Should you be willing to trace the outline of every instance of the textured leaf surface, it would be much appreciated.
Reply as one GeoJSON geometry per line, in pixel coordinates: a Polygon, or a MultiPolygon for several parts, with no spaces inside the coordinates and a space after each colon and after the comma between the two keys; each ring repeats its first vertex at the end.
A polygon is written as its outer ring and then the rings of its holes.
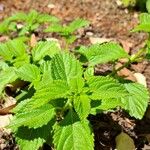
{"type": "Polygon", "coordinates": [[[37,21],[40,23],[51,22],[59,22],[59,19],[54,16],[53,16],[46,14],[39,14],[38,19],[37,17],[37,21]]]}
{"type": "Polygon", "coordinates": [[[130,95],[125,97],[121,99],[123,104],[122,107],[127,110],[128,110],[130,115],[138,119],[142,119],[142,116],[143,118],[145,112],[148,105],[149,99],[149,94],[146,88],[142,85],[135,83],[128,83],[130,84],[125,84],[125,87],[128,91],[130,95]]]}
{"type": "Polygon", "coordinates": [[[42,80],[44,82],[48,82],[48,80],[51,81],[53,80],[51,73],[51,61],[45,61],[41,64],[40,68],[42,73],[43,73],[42,80]]]}
{"type": "Polygon", "coordinates": [[[9,18],[10,21],[25,21],[27,19],[27,15],[23,12],[19,12],[10,17],[9,18]]]}
{"type": "Polygon", "coordinates": [[[120,99],[107,99],[103,100],[99,101],[100,100],[94,101],[96,100],[92,101],[91,108],[91,112],[90,113],[94,115],[96,115],[98,113],[102,113],[104,111],[111,110],[117,107],[117,106],[121,106],[121,102],[120,99]]]}
{"type": "Polygon", "coordinates": [[[116,98],[119,99],[117,98],[125,96],[129,93],[127,91],[122,84],[119,83],[115,80],[109,77],[99,76],[95,77],[93,77],[89,78],[88,82],[90,90],[93,92],[91,96],[90,95],[91,99],[95,100],[108,99],[116,98]]]}
{"type": "Polygon", "coordinates": [[[60,98],[66,98],[67,94],[68,94],[69,90],[67,83],[64,81],[56,80],[58,81],[40,83],[36,90],[36,92],[34,96],[29,100],[29,102],[25,104],[24,108],[22,108],[23,111],[27,111],[31,109],[37,108],[44,105],[45,104],[52,100],[60,98]]]}
{"type": "Polygon", "coordinates": [[[113,43],[107,43],[103,44],[96,44],[86,48],[84,47],[82,47],[79,51],[80,53],[86,57],[90,64],[90,65],[94,65],[98,64],[105,63],[116,60],[122,58],[127,58],[128,56],[128,55],[123,48],[118,45],[119,44],[113,43]]]}
{"type": "Polygon", "coordinates": [[[72,111],[70,111],[63,121],[59,124],[55,126],[54,133],[54,143],[56,150],[92,150],[94,149],[94,145],[93,140],[94,142],[93,136],[90,130],[90,128],[88,122],[89,121],[85,121],[81,122],[78,117],[76,113],[72,111]]]}
{"type": "Polygon", "coordinates": [[[24,65],[17,70],[17,73],[18,77],[25,81],[33,82],[34,81],[39,81],[40,79],[40,71],[37,66],[30,64],[26,64],[24,65]]]}
{"type": "Polygon", "coordinates": [[[81,119],[81,120],[87,118],[90,113],[91,106],[90,105],[90,100],[87,95],[79,95],[81,96],[77,96],[74,100],[74,106],[75,110],[81,119]]]}
{"type": "Polygon", "coordinates": [[[78,18],[78,19],[75,20],[69,24],[68,29],[71,33],[82,27],[88,26],[89,24],[90,23],[86,20],[78,18]]]}
{"type": "Polygon", "coordinates": [[[7,84],[12,82],[16,80],[17,78],[17,74],[16,76],[14,68],[9,67],[9,68],[6,69],[0,72],[0,94],[1,96],[2,92],[7,84]]]}
{"type": "Polygon", "coordinates": [[[76,61],[76,58],[72,55],[68,53],[63,53],[55,55],[55,57],[53,57],[52,62],[52,73],[53,79],[58,79],[65,80],[69,83],[71,78],[74,78],[79,76],[80,78],[82,75],[82,69],[81,65],[77,59],[76,61]]]}
{"type": "Polygon", "coordinates": [[[8,60],[12,60],[13,57],[21,57],[26,54],[26,45],[19,39],[13,39],[15,40],[11,40],[5,43],[1,43],[0,46],[0,55],[3,59],[8,60]]]}
{"type": "Polygon", "coordinates": [[[39,42],[34,48],[33,47],[32,54],[34,61],[38,61],[40,60],[47,55],[51,57],[55,54],[59,52],[60,50],[60,49],[57,42],[53,41],[48,41],[42,42],[43,41],[39,42]]]}
{"type": "Polygon", "coordinates": [[[47,104],[46,105],[41,107],[37,109],[33,109],[32,111],[32,109],[28,112],[21,113],[16,115],[15,116],[11,122],[9,126],[11,128],[16,128],[22,126],[28,126],[30,128],[34,128],[43,127],[41,126],[45,125],[54,117],[55,113],[54,109],[51,105],[47,104]]]}
{"type": "Polygon", "coordinates": [[[79,19],[79,18],[75,20],[68,25],[66,26],[62,26],[58,24],[56,24],[52,25],[45,30],[45,32],[55,32],[59,33],[63,35],[68,35],[72,33],[76,30],[82,27],[90,25],[88,24],[90,23],[86,20],[82,19],[79,19]]]}
{"type": "Polygon", "coordinates": [[[136,26],[133,30],[133,32],[140,31],[150,32],[150,14],[146,13],[142,13],[141,15],[140,13],[140,24],[136,26]]]}
{"type": "Polygon", "coordinates": [[[147,0],[146,3],[146,7],[148,12],[150,13],[150,0],[147,0]]]}
{"type": "Polygon", "coordinates": [[[48,140],[51,135],[51,127],[53,124],[51,122],[46,125],[40,128],[35,129],[31,128],[30,129],[26,127],[22,127],[18,128],[18,129],[15,135],[16,142],[17,142],[21,150],[37,150],[41,147],[42,147],[44,143],[48,140]]]}

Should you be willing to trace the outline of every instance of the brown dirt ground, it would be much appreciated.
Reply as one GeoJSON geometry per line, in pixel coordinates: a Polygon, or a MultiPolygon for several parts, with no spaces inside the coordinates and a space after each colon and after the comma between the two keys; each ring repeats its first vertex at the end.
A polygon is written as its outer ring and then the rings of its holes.
{"type": "MultiPolygon", "coordinates": [[[[90,21],[91,23],[90,27],[85,29],[84,34],[85,34],[83,39],[79,39],[76,44],[82,43],[86,45],[89,44],[88,33],[92,34],[92,37],[107,38],[113,39],[117,41],[130,51],[130,53],[134,53],[136,51],[144,45],[144,40],[146,39],[147,35],[143,33],[131,33],[130,31],[138,22],[138,17],[140,12],[133,10],[128,10],[117,5],[116,0],[63,0],[4,0],[0,0],[0,20],[2,20],[6,17],[18,11],[23,11],[27,12],[31,9],[35,9],[41,12],[44,12],[58,16],[65,23],[74,19],[74,18],[81,17],[86,19],[90,21]]],[[[91,116],[90,119],[94,127],[95,137],[95,150],[107,150],[115,148],[115,136],[123,130],[127,133],[134,139],[137,149],[141,149],[144,145],[148,144],[146,139],[145,141],[145,136],[150,135],[150,120],[145,117],[143,120],[139,121],[129,117],[128,115],[122,112],[118,111],[117,112],[104,115],[91,116]],[[132,128],[135,123],[134,130],[132,128]]],[[[130,68],[133,70],[133,71],[143,73],[147,80],[148,87],[150,87],[150,62],[143,63],[136,64],[130,68]]],[[[105,71],[109,69],[108,65],[104,65],[101,69],[105,71]]],[[[50,36],[48,35],[42,35],[38,34],[41,36],[50,36]]],[[[147,148],[150,149],[150,147],[147,148]]]]}

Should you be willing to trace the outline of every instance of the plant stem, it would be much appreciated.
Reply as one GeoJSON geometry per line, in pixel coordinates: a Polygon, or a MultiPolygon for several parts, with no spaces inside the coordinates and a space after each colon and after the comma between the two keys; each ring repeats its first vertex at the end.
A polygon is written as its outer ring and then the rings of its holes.
{"type": "Polygon", "coordinates": [[[127,62],[120,67],[118,69],[114,70],[113,71],[110,75],[110,76],[114,76],[116,74],[118,74],[116,73],[126,67],[128,67],[131,63],[136,62],[137,62],[137,61],[142,55],[143,54],[146,52],[146,47],[145,47],[141,49],[140,49],[137,53],[131,56],[127,62]]]}

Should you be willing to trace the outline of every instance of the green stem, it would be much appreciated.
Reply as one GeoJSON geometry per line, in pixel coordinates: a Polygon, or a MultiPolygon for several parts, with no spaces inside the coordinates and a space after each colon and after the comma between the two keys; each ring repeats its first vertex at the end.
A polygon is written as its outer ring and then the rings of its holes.
{"type": "Polygon", "coordinates": [[[146,48],[145,47],[141,49],[136,53],[137,54],[132,55],[128,61],[120,67],[118,69],[114,70],[113,71],[110,75],[110,76],[114,76],[116,74],[118,74],[116,73],[126,67],[128,67],[131,63],[136,62],[137,62],[138,59],[146,52],[146,48]]]}

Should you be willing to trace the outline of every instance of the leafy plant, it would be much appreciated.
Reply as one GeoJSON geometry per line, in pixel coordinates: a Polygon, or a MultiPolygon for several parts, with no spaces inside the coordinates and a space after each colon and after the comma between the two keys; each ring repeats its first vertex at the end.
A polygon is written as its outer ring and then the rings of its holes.
{"type": "MultiPolygon", "coordinates": [[[[14,95],[18,102],[17,106],[11,111],[15,114],[8,128],[11,128],[15,135],[16,140],[22,150],[37,150],[45,143],[46,143],[52,146],[57,150],[67,150],[71,149],[78,150],[90,150],[94,149],[94,137],[91,124],[88,119],[88,115],[93,115],[114,109],[120,107],[128,111],[130,115],[138,119],[143,117],[149,102],[149,92],[145,87],[137,83],[127,82],[126,80],[120,81],[116,73],[124,67],[138,60],[140,56],[139,52],[132,56],[128,55],[123,48],[116,43],[95,44],[88,47],[81,46],[75,53],[61,50],[56,42],[41,41],[37,43],[35,47],[31,48],[19,39],[14,39],[0,45],[0,54],[1,58],[0,65],[0,94],[4,96],[5,92],[5,88],[8,83],[14,85],[18,82],[26,83],[24,87],[18,86],[14,95]],[[114,69],[112,73],[106,76],[94,76],[94,69],[95,65],[111,62],[116,63],[120,58],[125,58],[129,61],[116,70],[114,69]],[[73,54],[78,54],[77,57],[73,54]]],[[[64,37],[72,38],[74,31],[80,27],[87,25],[87,21],[77,20],[64,27],[60,26],[60,30],[57,26],[48,29],[47,31],[58,32],[64,37]]]]}
{"type": "Polygon", "coordinates": [[[149,13],[150,11],[150,7],[149,9],[150,5],[150,0],[122,0],[123,5],[126,7],[136,7],[142,11],[146,11],[146,8],[149,13]]]}
{"type": "Polygon", "coordinates": [[[73,33],[78,29],[82,27],[88,26],[89,24],[90,23],[86,20],[80,19],[79,18],[75,20],[70,23],[70,24],[62,26],[63,25],[58,24],[54,24],[49,27],[46,29],[45,28],[45,32],[50,32],[59,33],[65,40],[67,45],[66,48],[68,48],[68,44],[69,44],[73,43],[76,39],[76,37],[73,33]]]}
{"type": "Polygon", "coordinates": [[[17,13],[6,19],[0,24],[0,33],[9,33],[9,31],[14,31],[19,32],[19,36],[25,35],[27,33],[31,33],[37,29],[40,25],[47,22],[50,23],[55,23],[59,21],[58,18],[55,17],[47,14],[43,14],[36,12],[38,11],[33,10],[31,11],[27,14],[23,12],[21,12],[17,13]]]}

